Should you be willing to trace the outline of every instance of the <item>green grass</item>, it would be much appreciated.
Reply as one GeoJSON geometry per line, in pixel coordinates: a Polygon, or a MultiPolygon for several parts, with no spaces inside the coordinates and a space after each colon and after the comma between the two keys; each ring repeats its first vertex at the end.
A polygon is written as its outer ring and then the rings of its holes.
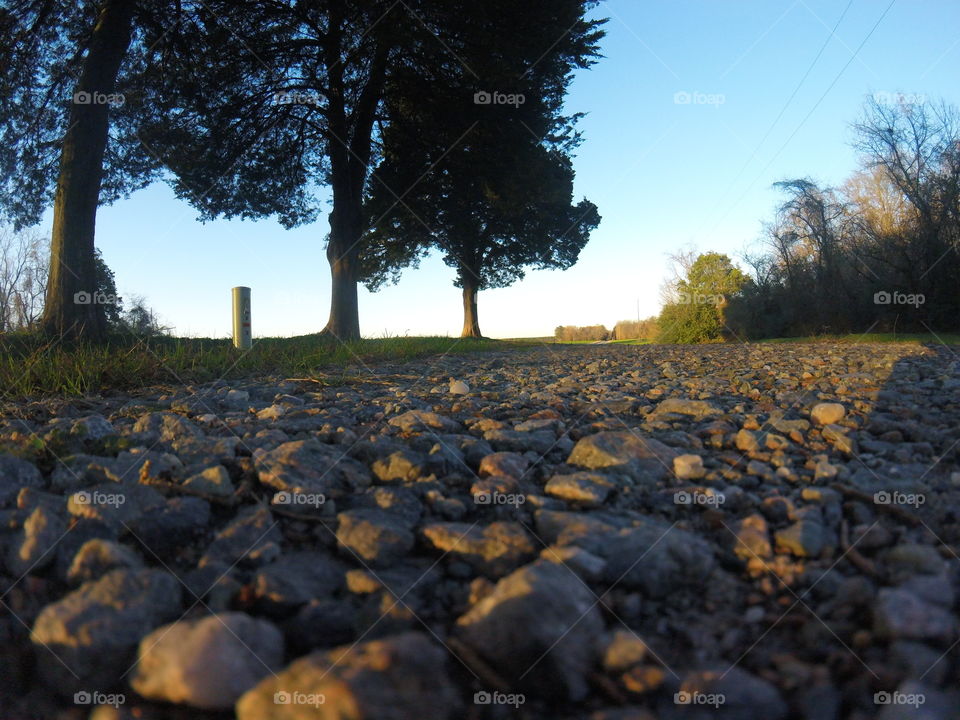
{"type": "Polygon", "coordinates": [[[904,343],[913,344],[956,345],[960,344],[960,334],[954,333],[937,333],[936,335],[929,333],[901,334],[891,333],[869,333],[863,334],[825,335],[790,338],[780,338],[759,340],[758,342],[767,343],[803,343],[826,342],[851,343],[904,343]]]}
{"type": "Polygon", "coordinates": [[[155,386],[167,386],[264,375],[303,378],[343,378],[349,366],[355,375],[364,364],[386,361],[401,361],[439,354],[477,352],[531,346],[530,342],[440,337],[402,337],[362,340],[346,343],[315,335],[287,338],[259,338],[248,353],[234,349],[229,339],[157,338],[148,339],[114,338],[102,346],[79,345],[69,348],[54,345],[33,334],[0,334],[0,394],[8,399],[56,395],[82,395],[155,386]]]}

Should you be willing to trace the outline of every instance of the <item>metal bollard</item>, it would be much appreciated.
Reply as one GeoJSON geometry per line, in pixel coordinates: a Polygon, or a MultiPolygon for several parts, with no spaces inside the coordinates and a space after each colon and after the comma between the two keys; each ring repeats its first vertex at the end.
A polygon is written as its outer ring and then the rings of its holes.
{"type": "Polygon", "coordinates": [[[233,308],[233,343],[236,348],[247,350],[252,347],[251,311],[251,291],[249,287],[239,286],[232,288],[233,308]]]}

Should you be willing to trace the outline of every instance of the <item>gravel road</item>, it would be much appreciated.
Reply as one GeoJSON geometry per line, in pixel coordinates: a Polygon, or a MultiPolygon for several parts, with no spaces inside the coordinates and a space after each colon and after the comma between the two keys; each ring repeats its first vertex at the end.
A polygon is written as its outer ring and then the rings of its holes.
{"type": "Polygon", "coordinates": [[[241,718],[368,718],[372,720],[542,718],[597,720],[712,718],[960,718],[960,556],[960,370],[955,349],[909,345],[820,343],[687,346],[554,346],[344,368],[342,374],[317,380],[265,378],[100,397],[8,403],[0,407],[0,718],[241,718]]]}

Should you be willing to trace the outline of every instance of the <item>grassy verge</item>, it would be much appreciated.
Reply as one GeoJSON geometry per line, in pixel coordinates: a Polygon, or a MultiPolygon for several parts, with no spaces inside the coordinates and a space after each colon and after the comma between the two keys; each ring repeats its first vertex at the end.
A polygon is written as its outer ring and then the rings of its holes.
{"type": "Polygon", "coordinates": [[[115,338],[103,346],[57,347],[34,335],[18,334],[0,334],[0,393],[8,399],[55,395],[82,395],[163,385],[169,385],[272,374],[288,377],[315,377],[319,374],[343,374],[343,368],[382,361],[401,361],[438,354],[476,352],[522,347],[534,344],[525,342],[441,337],[404,337],[362,340],[344,343],[314,335],[291,338],[259,338],[249,352],[236,350],[228,339],[158,338],[147,339],[115,338]]]}

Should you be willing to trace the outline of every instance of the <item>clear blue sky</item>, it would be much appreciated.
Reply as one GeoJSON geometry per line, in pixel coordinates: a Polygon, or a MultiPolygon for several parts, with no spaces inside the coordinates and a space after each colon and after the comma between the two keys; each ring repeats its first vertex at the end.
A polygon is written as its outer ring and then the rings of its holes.
{"type": "MultiPolygon", "coordinates": [[[[685,245],[737,255],[759,238],[761,222],[770,217],[777,198],[769,185],[782,178],[808,176],[827,184],[838,184],[858,166],[849,129],[868,93],[912,93],[959,104],[960,4],[957,0],[898,0],[856,56],[855,52],[889,4],[889,0],[854,0],[832,39],[830,33],[847,4],[846,0],[613,0],[601,3],[595,14],[609,18],[601,62],[575,78],[567,109],[589,113],[580,126],[586,138],[576,157],[576,194],[595,201],[604,219],[574,268],[566,271],[535,271],[511,288],[480,293],[480,329],[492,337],[549,336],[557,324],[612,324],[640,313],[644,318],[659,311],[659,288],[668,270],[667,254],[685,245]],[[827,47],[778,122],[773,123],[828,37],[827,47]],[[690,103],[677,102],[677,93],[689,93],[690,103]]],[[[139,293],[178,334],[220,337],[230,334],[230,287],[243,284],[252,287],[254,336],[295,335],[319,331],[327,320],[330,282],[323,246],[327,213],[317,225],[287,231],[274,221],[197,223],[191,206],[176,200],[165,185],[155,185],[98,213],[97,243],[115,274],[121,295],[139,293]]],[[[365,335],[459,335],[462,319],[459,290],[452,286],[453,272],[436,256],[404,274],[400,283],[373,295],[360,288],[361,331],[365,335]]]]}

